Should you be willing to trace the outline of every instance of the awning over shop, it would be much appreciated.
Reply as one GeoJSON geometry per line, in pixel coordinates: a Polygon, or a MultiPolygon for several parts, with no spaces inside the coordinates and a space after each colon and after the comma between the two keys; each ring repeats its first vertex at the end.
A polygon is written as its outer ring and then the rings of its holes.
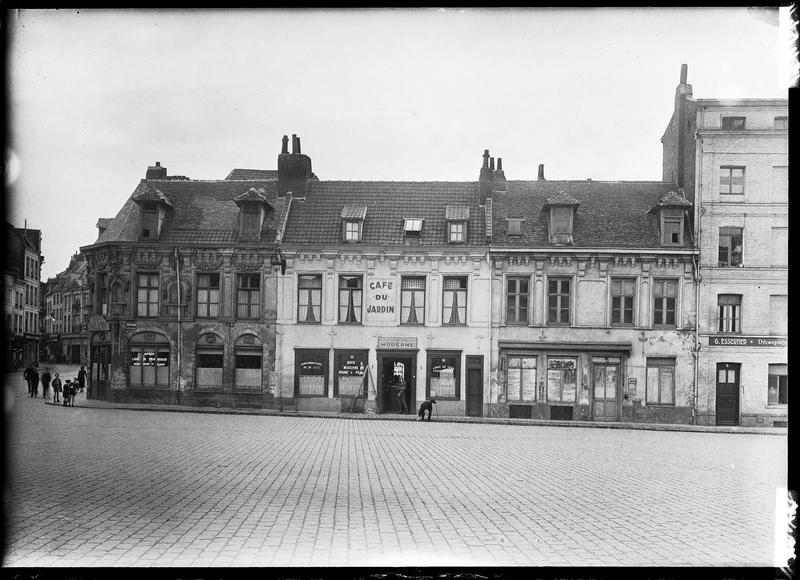
{"type": "Polygon", "coordinates": [[[564,342],[540,342],[506,341],[500,340],[498,346],[502,349],[550,350],[589,351],[602,351],[629,352],[631,349],[631,343],[627,342],[582,342],[578,343],[564,342]]]}

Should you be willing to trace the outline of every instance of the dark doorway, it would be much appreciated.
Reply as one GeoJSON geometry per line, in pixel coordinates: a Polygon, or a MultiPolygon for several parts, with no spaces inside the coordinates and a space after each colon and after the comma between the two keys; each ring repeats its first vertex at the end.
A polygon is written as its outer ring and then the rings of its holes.
{"type": "Polygon", "coordinates": [[[740,363],[717,363],[716,368],[716,424],[723,426],[735,426],[739,424],[739,399],[740,367],[740,363]]]}
{"type": "Polygon", "coordinates": [[[408,413],[415,413],[416,395],[415,391],[416,381],[416,354],[402,353],[378,353],[379,380],[378,391],[379,398],[378,403],[380,413],[402,413],[401,397],[408,413]],[[405,389],[401,389],[402,384],[406,385],[405,389]]]}
{"type": "Polygon", "coordinates": [[[483,356],[466,356],[467,374],[467,391],[466,396],[467,416],[482,416],[483,406],[483,356]]]}
{"type": "Polygon", "coordinates": [[[106,344],[93,345],[92,350],[91,366],[89,375],[90,379],[89,389],[95,399],[106,400],[108,396],[108,389],[110,362],[110,345],[106,344]]]}
{"type": "Polygon", "coordinates": [[[71,345],[71,364],[80,364],[81,360],[81,345],[71,345]]]}

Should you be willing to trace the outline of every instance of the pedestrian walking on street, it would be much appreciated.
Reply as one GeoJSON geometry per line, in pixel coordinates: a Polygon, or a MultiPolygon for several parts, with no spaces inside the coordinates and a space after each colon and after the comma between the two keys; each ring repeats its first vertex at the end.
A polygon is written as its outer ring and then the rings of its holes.
{"type": "Polygon", "coordinates": [[[27,387],[27,391],[29,395],[31,395],[32,389],[31,382],[31,378],[32,368],[30,367],[26,367],[23,374],[24,379],[27,387]]]}
{"type": "Polygon", "coordinates": [[[59,400],[59,395],[62,391],[62,383],[59,377],[59,373],[55,373],[54,378],[52,382],[53,392],[53,402],[58,404],[59,400]]]}
{"type": "Polygon", "coordinates": [[[42,388],[43,402],[46,402],[51,381],[51,376],[48,370],[46,369],[42,372],[41,378],[42,388]]]}
{"type": "Polygon", "coordinates": [[[31,381],[31,396],[36,399],[38,396],[39,374],[35,368],[33,368],[30,373],[31,381]]]}
{"type": "Polygon", "coordinates": [[[84,392],[85,387],[86,383],[86,372],[83,365],[82,365],[78,373],[78,379],[80,392],[84,392]]]}

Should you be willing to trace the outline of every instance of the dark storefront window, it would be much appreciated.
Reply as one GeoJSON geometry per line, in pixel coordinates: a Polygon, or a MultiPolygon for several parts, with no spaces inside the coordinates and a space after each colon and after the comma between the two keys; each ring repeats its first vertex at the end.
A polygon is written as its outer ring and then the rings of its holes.
{"type": "Polygon", "coordinates": [[[297,349],[295,352],[295,382],[296,396],[314,396],[323,397],[327,396],[328,364],[328,350],[313,350],[297,349]]]}
{"type": "Polygon", "coordinates": [[[368,362],[368,350],[355,350],[353,351],[336,351],[335,356],[335,373],[334,396],[367,396],[365,376],[368,362]]]}
{"type": "Polygon", "coordinates": [[[131,336],[129,378],[129,386],[133,388],[148,388],[165,389],[169,388],[169,370],[170,348],[168,340],[164,337],[155,333],[142,333],[131,336]]]}
{"type": "Polygon", "coordinates": [[[536,400],[537,382],[537,356],[509,356],[507,359],[506,380],[507,386],[507,401],[528,401],[532,402],[536,400]]]}
{"type": "Polygon", "coordinates": [[[196,388],[201,389],[221,389],[223,382],[224,350],[221,339],[216,335],[208,333],[199,337],[196,353],[196,388]]]}
{"type": "Polygon", "coordinates": [[[788,404],[788,366],[784,364],[769,364],[768,387],[768,396],[767,403],[773,405],[783,405],[788,404]]]}
{"type": "Polygon", "coordinates": [[[548,402],[576,402],[577,374],[577,359],[565,357],[548,357],[547,362],[548,367],[547,374],[547,398],[548,402]]]}
{"type": "Polygon", "coordinates": [[[460,399],[460,353],[428,353],[428,395],[433,398],[440,399],[460,399]]]}

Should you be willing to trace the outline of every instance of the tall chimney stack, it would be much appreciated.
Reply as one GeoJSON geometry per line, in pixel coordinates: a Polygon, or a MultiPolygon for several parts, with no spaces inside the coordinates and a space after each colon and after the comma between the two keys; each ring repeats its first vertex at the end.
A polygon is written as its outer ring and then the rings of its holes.
{"type": "Polygon", "coordinates": [[[490,157],[490,170],[493,171],[495,170],[495,161],[494,157],[490,157]]]}
{"type": "Polygon", "coordinates": [[[486,199],[491,196],[493,176],[494,160],[491,158],[491,169],[490,166],[490,159],[489,150],[485,148],[483,156],[483,164],[479,176],[480,205],[486,204],[486,199]]]}
{"type": "Polygon", "coordinates": [[[288,138],[285,134],[282,138],[282,145],[281,154],[288,154],[288,138]]]}
{"type": "Polygon", "coordinates": [[[545,180],[544,173],[544,164],[539,164],[538,169],[538,175],[537,179],[540,180],[545,180]]]}
{"type": "Polygon", "coordinates": [[[299,154],[299,141],[296,134],[292,134],[292,152],[290,153],[294,154],[292,155],[299,154]]]}
{"type": "Polygon", "coordinates": [[[493,172],[492,179],[492,191],[506,191],[506,179],[502,167],[502,158],[497,157],[497,169],[493,172]]]}

